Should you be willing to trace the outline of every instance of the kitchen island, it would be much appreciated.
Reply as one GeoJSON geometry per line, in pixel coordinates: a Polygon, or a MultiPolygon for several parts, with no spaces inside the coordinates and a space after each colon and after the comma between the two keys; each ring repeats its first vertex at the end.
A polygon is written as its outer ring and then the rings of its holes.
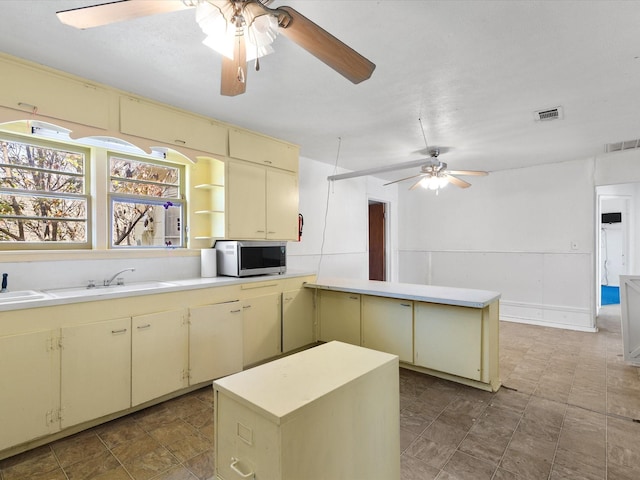
{"type": "Polygon", "coordinates": [[[398,355],[402,367],[425,373],[489,391],[497,391],[501,384],[499,376],[499,292],[473,289],[337,278],[322,278],[304,286],[316,290],[317,337],[321,341],[337,340],[398,355]]]}

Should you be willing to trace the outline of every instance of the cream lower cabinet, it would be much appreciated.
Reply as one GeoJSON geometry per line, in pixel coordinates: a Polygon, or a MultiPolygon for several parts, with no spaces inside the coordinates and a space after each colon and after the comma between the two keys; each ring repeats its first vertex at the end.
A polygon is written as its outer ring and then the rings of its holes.
{"type": "Polygon", "coordinates": [[[419,302],[415,302],[415,365],[475,380],[481,380],[482,346],[483,309],[419,302]]]}
{"type": "Polygon", "coordinates": [[[187,313],[185,309],[169,311],[137,316],[132,317],[132,362],[131,366],[132,386],[131,399],[132,397],[132,407],[188,386],[188,336],[187,313]]]}
{"type": "Polygon", "coordinates": [[[242,301],[243,319],[243,365],[246,366],[254,364],[275,356],[281,354],[281,293],[273,293],[249,298],[242,301]]]}
{"type": "Polygon", "coordinates": [[[236,301],[218,304],[189,308],[189,384],[193,385],[218,378],[241,371],[243,367],[243,316],[240,302],[236,301]]]}
{"type": "Polygon", "coordinates": [[[282,351],[286,353],[310,344],[315,341],[315,336],[313,296],[313,291],[306,289],[299,289],[297,290],[285,291],[282,295],[282,351]]]}
{"type": "Polygon", "coordinates": [[[126,318],[62,328],[61,377],[61,403],[62,407],[61,424],[64,428],[107,415],[114,412],[127,409],[131,406],[131,318],[126,318]]]}
{"type": "Polygon", "coordinates": [[[60,412],[60,368],[59,329],[0,337],[0,450],[16,445],[41,436],[54,433],[60,430],[59,416],[60,412]]]}
{"type": "Polygon", "coordinates": [[[362,300],[362,345],[365,347],[397,355],[402,362],[413,363],[413,301],[363,295],[362,300]]]}
{"type": "Polygon", "coordinates": [[[319,340],[326,342],[335,340],[356,345],[361,345],[360,310],[360,295],[352,293],[322,290],[318,292],[319,302],[318,306],[319,322],[319,340]]]}

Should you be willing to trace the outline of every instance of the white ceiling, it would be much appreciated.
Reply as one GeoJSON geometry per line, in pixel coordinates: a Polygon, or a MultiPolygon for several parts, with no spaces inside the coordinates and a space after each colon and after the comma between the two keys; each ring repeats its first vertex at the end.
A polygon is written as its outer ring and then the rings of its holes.
{"type": "Polygon", "coordinates": [[[602,152],[606,143],[640,138],[640,1],[569,1],[275,0],[271,7],[290,5],[378,65],[370,79],[355,86],[283,36],[276,38],[275,53],[262,59],[260,72],[249,70],[246,94],[234,98],[219,95],[220,56],[200,43],[205,38],[194,19],[194,10],[158,15],[82,31],[60,24],[55,11],[105,2],[98,0],[1,0],[0,5],[0,47],[1,51],[143,96],[299,144],[303,156],[357,170],[420,159],[416,151],[425,147],[418,118],[422,117],[429,145],[454,147],[441,157],[451,168],[496,170],[589,157],[602,152]],[[536,123],[532,112],[558,106],[564,109],[563,120],[536,123]]]}

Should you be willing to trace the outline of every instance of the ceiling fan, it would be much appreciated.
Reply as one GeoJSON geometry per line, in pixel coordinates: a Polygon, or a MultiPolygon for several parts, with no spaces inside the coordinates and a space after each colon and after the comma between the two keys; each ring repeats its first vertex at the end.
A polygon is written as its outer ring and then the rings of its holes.
{"type": "Polygon", "coordinates": [[[260,68],[258,58],[272,52],[271,44],[279,32],[355,84],[362,82],[370,77],[376,66],[370,61],[289,6],[273,8],[266,7],[274,0],[120,0],[100,4],[57,12],[57,16],[62,23],[81,29],[91,28],[160,13],[173,12],[195,7],[197,21],[208,37],[204,43],[223,54],[221,88],[221,95],[232,96],[244,93],[246,89],[246,62],[256,58],[256,71],[260,68]]]}
{"type": "Polygon", "coordinates": [[[449,170],[446,164],[438,159],[439,154],[445,152],[445,147],[428,147],[427,152],[431,158],[423,160],[420,173],[384,184],[384,186],[412,179],[419,178],[408,190],[412,190],[420,186],[433,190],[438,190],[450,183],[461,188],[468,188],[472,184],[458,177],[459,176],[485,176],[489,173],[485,171],[465,170],[449,170]]]}

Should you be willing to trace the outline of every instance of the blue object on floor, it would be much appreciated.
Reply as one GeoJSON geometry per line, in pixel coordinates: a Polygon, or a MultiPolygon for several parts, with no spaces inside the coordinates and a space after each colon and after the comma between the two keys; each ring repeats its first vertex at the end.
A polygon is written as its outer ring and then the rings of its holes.
{"type": "Polygon", "coordinates": [[[620,300],[619,287],[601,285],[601,305],[619,304],[620,300]]]}

